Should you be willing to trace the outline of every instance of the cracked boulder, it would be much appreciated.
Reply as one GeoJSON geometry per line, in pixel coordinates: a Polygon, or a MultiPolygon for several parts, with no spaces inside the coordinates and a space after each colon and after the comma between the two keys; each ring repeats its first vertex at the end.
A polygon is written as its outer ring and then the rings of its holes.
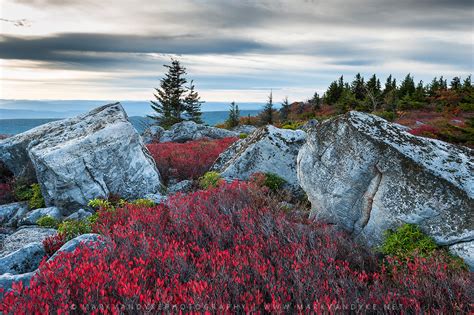
{"type": "Polygon", "coordinates": [[[253,174],[259,172],[276,174],[282,178],[287,182],[287,187],[297,194],[301,189],[298,184],[296,170],[296,159],[299,150],[305,141],[306,133],[300,130],[292,130],[280,129],[270,125],[262,128],[255,131],[246,138],[236,142],[220,155],[214,164],[212,169],[221,173],[221,176],[227,180],[247,180],[253,174]]]}
{"type": "MultiPolygon", "coordinates": [[[[406,223],[416,224],[439,244],[458,249],[464,245],[453,246],[457,244],[466,244],[474,240],[474,157],[472,149],[453,145],[436,140],[413,136],[399,127],[373,115],[356,112],[351,112],[318,124],[308,135],[307,142],[301,149],[298,156],[298,177],[301,187],[305,190],[312,205],[311,217],[340,225],[371,245],[378,245],[382,240],[384,231],[406,223]]],[[[472,261],[472,250],[456,250],[467,262],[472,261]]]]}
{"type": "Polygon", "coordinates": [[[140,136],[128,120],[127,115],[119,103],[115,103],[96,108],[88,113],[72,118],[49,123],[4,140],[0,142],[0,160],[18,177],[38,180],[47,206],[55,206],[61,209],[67,209],[62,214],[67,215],[87,204],[91,198],[105,198],[111,194],[119,195],[124,198],[131,199],[139,198],[148,193],[156,193],[160,186],[160,176],[153,160],[144,145],[140,136]]]}

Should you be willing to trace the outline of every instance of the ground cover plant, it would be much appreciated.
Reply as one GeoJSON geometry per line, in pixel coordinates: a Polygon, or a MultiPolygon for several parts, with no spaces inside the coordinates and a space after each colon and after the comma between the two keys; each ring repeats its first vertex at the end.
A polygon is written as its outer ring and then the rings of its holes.
{"type": "Polygon", "coordinates": [[[251,182],[221,183],[218,187],[187,194],[170,196],[169,202],[151,207],[126,203],[121,207],[100,210],[92,231],[101,233],[107,245],[99,250],[83,246],[72,253],[61,253],[51,262],[42,262],[38,275],[31,281],[30,287],[15,285],[15,291],[7,293],[0,303],[0,312],[5,314],[22,313],[158,313],[162,311],[266,312],[305,313],[309,311],[336,313],[351,307],[370,312],[388,311],[410,313],[434,312],[455,313],[468,312],[472,298],[472,280],[469,273],[459,269],[451,269],[443,256],[401,258],[386,255],[383,263],[367,249],[353,242],[348,235],[328,225],[312,222],[303,217],[285,213],[251,182]]]}
{"type": "Polygon", "coordinates": [[[237,140],[237,138],[223,138],[225,139],[211,140],[204,139],[192,141],[184,143],[157,143],[146,145],[155,161],[165,183],[172,179],[178,180],[191,179],[197,179],[206,173],[220,154],[231,144],[237,140]]]}

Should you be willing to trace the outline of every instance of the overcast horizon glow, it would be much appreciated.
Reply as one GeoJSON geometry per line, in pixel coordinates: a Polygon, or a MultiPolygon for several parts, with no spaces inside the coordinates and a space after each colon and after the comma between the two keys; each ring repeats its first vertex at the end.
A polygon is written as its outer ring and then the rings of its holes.
{"type": "Polygon", "coordinates": [[[472,0],[412,0],[313,1],[309,0],[279,1],[222,1],[212,0],[162,1],[2,0],[0,7],[0,99],[149,100],[171,57],[179,58],[188,71],[188,78],[193,79],[203,100],[211,102],[264,102],[271,88],[276,102],[288,96],[291,101],[309,99],[315,91],[323,92],[330,83],[342,75],[350,82],[358,71],[367,78],[374,73],[383,81],[390,73],[400,80],[409,72],[418,80],[430,81],[434,76],[444,75],[449,80],[454,76],[464,77],[473,73],[474,55],[474,5],[472,0]]]}

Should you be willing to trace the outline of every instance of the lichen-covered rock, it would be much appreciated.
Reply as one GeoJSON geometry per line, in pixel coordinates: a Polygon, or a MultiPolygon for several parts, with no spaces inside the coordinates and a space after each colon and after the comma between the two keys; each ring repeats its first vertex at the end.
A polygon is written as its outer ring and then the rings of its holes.
{"type": "Polygon", "coordinates": [[[159,142],[161,137],[165,131],[165,129],[160,126],[153,125],[145,129],[142,134],[142,137],[145,144],[149,144],[153,142],[159,142]]]}
{"type": "Polygon", "coordinates": [[[463,257],[465,262],[469,267],[470,271],[474,271],[474,241],[469,241],[471,242],[464,242],[453,245],[449,247],[450,252],[455,255],[461,257],[463,257]]]}
{"type": "Polygon", "coordinates": [[[18,225],[35,225],[38,220],[39,219],[44,216],[48,216],[53,218],[57,220],[59,220],[62,218],[60,209],[56,207],[49,207],[45,208],[41,208],[33,210],[29,212],[20,220],[19,219],[18,225]]]}
{"type": "Polygon", "coordinates": [[[248,135],[252,133],[256,130],[257,130],[257,127],[250,125],[240,125],[238,126],[233,128],[232,131],[240,135],[241,134],[246,134],[248,135]]]}
{"type": "Polygon", "coordinates": [[[202,124],[198,124],[192,121],[184,121],[174,125],[168,130],[164,132],[160,138],[160,142],[184,142],[203,138],[212,139],[220,139],[230,137],[235,137],[240,134],[238,133],[224,129],[213,127],[207,126],[202,124]]]}
{"type": "Polygon", "coordinates": [[[298,129],[304,130],[302,131],[308,132],[311,128],[315,128],[319,123],[318,120],[314,119],[311,119],[298,129]]]}
{"type": "Polygon", "coordinates": [[[55,229],[32,227],[23,227],[14,233],[7,236],[3,241],[3,248],[1,253],[0,251],[0,257],[4,256],[21,248],[31,243],[42,242],[46,238],[57,233],[55,229]]]}
{"type": "Polygon", "coordinates": [[[306,133],[300,130],[283,130],[270,125],[259,129],[246,138],[236,142],[220,155],[214,164],[212,169],[219,172],[224,179],[231,180],[235,179],[246,180],[253,174],[259,172],[276,174],[287,181],[290,189],[297,191],[300,189],[298,184],[296,170],[296,158],[299,150],[305,141],[306,133]]]}
{"type": "Polygon", "coordinates": [[[164,203],[167,199],[167,197],[160,194],[147,194],[142,198],[150,200],[156,204],[164,203]]]}
{"type": "Polygon", "coordinates": [[[191,180],[184,180],[169,186],[167,190],[167,193],[170,194],[174,194],[179,193],[177,192],[184,193],[188,192],[192,189],[193,183],[193,181],[191,180]]]}
{"type": "Polygon", "coordinates": [[[417,137],[405,132],[401,128],[373,115],[356,112],[351,113],[322,122],[308,134],[307,142],[301,149],[298,156],[298,176],[301,187],[305,190],[312,205],[312,217],[339,224],[371,244],[379,244],[384,231],[397,226],[405,222],[417,224],[440,245],[449,245],[474,240],[474,163],[472,150],[431,139],[417,137]]]}
{"type": "Polygon", "coordinates": [[[0,274],[8,273],[13,274],[21,274],[34,271],[38,268],[41,261],[46,254],[44,247],[41,243],[35,242],[37,243],[31,243],[11,253],[0,258],[0,274]]]}
{"type": "MultiPolygon", "coordinates": [[[[125,112],[119,102],[100,107],[77,117],[49,123],[4,140],[0,142],[0,158],[17,177],[37,177],[47,206],[56,206],[63,210],[72,210],[87,204],[91,198],[105,198],[110,194],[116,194],[128,199],[137,198],[144,194],[157,192],[160,186],[160,177],[154,162],[144,145],[141,138],[129,121],[125,112]]],[[[65,211],[62,215],[69,215],[70,211],[65,211]]]]}
{"type": "Polygon", "coordinates": [[[12,221],[19,212],[24,213],[29,210],[28,209],[28,203],[26,202],[15,202],[17,203],[12,203],[8,204],[0,205],[0,225],[8,225],[8,222],[12,222],[12,221]]]}

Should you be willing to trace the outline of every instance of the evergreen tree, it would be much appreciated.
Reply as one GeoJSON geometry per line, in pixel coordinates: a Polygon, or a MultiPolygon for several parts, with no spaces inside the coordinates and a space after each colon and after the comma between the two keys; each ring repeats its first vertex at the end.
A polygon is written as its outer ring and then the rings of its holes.
{"type": "Polygon", "coordinates": [[[400,98],[403,98],[405,96],[411,96],[414,94],[416,87],[415,89],[415,84],[413,78],[410,74],[407,74],[407,75],[403,81],[401,83],[399,90],[399,94],[400,98]]]}
{"type": "Polygon", "coordinates": [[[471,79],[471,75],[469,75],[463,82],[462,90],[463,89],[465,91],[469,91],[473,88],[471,79]]]}
{"type": "Polygon", "coordinates": [[[264,107],[262,114],[262,123],[267,124],[273,124],[273,110],[274,112],[273,105],[273,98],[272,93],[271,91],[266,104],[264,107]]]}
{"type": "Polygon", "coordinates": [[[451,90],[457,91],[460,90],[461,86],[462,86],[461,84],[461,80],[458,76],[454,77],[450,83],[450,86],[451,90]]]}
{"type": "Polygon", "coordinates": [[[286,121],[290,112],[290,105],[288,100],[288,96],[287,98],[286,96],[282,103],[282,105],[280,109],[280,118],[282,121],[286,121]]]}
{"type": "Polygon", "coordinates": [[[426,89],[425,88],[422,80],[420,80],[419,83],[418,83],[413,96],[413,100],[417,102],[425,102],[426,93],[426,89]]]}
{"type": "Polygon", "coordinates": [[[440,88],[440,84],[437,78],[438,77],[434,77],[430,85],[429,84],[428,94],[431,96],[435,96],[437,92],[441,87],[440,88]]]}
{"type": "Polygon", "coordinates": [[[240,116],[240,112],[238,107],[239,106],[234,103],[236,102],[232,102],[230,105],[229,114],[226,124],[228,128],[233,128],[239,125],[240,116]]]}
{"type": "Polygon", "coordinates": [[[200,106],[202,103],[199,99],[199,95],[194,89],[192,82],[189,88],[184,87],[187,82],[185,77],[186,73],[186,69],[182,66],[178,60],[172,59],[170,65],[164,65],[168,70],[164,77],[160,81],[160,87],[155,89],[154,95],[156,100],[151,101],[151,106],[157,115],[148,116],[154,119],[158,124],[167,129],[174,124],[187,119],[200,122],[200,106]]]}
{"type": "Polygon", "coordinates": [[[366,90],[365,87],[364,78],[359,74],[361,73],[357,73],[357,74],[354,79],[354,80],[351,85],[351,90],[357,100],[362,100],[365,98],[365,94],[366,90]]]}
{"type": "Polygon", "coordinates": [[[195,92],[195,87],[193,83],[193,80],[191,80],[190,85],[187,89],[188,93],[185,97],[184,102],[184,108],[188,119],[197,123],[203,123],[201,116],[202,115],[201,110],[201,105],[205,102],[201,101],[200,102],[200,97],[196,91],[195,92]]]}
{"type": "Polygon", "coordinates": [[[312,107],[313,110],[316,111],[320,109],[321,107],[321,99],[318,93],[316,91],[313,97],[309,102],[312,107]]]}
{"type": "Polygon", "coordinates": [[[331,83],[326,92],[324,97],[327,104],[332,105],[336,103],[338,103],[337,102],[341,96],[344,89],[344,85],[343,76],[341,76],[338,81],[335,81],[331,83]]]}
{"type": "Polygon", "coordinates": [[[447,88],[447,79],[444,79],[442,75],[439,80],[439,88],[443,90],[446,90],[447,88]]]}

